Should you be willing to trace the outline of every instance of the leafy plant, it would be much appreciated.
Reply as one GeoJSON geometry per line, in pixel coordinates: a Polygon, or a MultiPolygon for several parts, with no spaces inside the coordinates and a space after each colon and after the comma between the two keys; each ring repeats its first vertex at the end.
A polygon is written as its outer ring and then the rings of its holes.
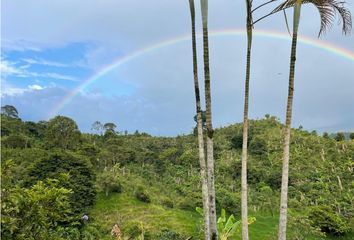
{"type": "MultiPolygon", "coordinates": [[[[218,218],[217,225],[218,232],[219,236],[219,240],[226,240],[231,239],[236,236],[236,234],[240,232],[241,223],[240,219],[239,221],[237,221],[232,213],[227,219],[226,214],[226,213],[224,209],[223,210],[222,208],[220,217],[218,218]]],[[[248,222],[248,224],[252,224],[257,220],[253,217],[249,217],[248,222]]]]}

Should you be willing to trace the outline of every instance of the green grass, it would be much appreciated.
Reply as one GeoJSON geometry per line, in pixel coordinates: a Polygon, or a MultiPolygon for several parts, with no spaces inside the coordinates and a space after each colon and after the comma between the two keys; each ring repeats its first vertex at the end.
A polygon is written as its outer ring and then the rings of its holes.
{"type": "Polygon", "coordinates": [[[101,194],[100,194],[94,207],[91,213],[91,219],[101,226],[108,237],[114,224],[118,223],[124,232],[133,226],[143,226],[144,230],[150,232],[155,233],[159,232],[164,228],[168,228],[187,236],[198,236],[198,231],[197,224],[199,220],[198,214],[193,212],[176,209],[165,208],[165,207],[151,203],[144,203],[139,201],[132,196],[125,194],[112,194],[107,197],[101,194]]]}
{"type": "MultiPolygon", "coordinates": [[[[198,239],[199,233],[198,223],[200,222],[200,216],[195,212],[182,210],[175,208],[167,208],[157,204],[151,203],[144,203],[138,200],[134,197],[125,193],[120,194],[111,194],[107,197],[102,194],[98,195],[97,201],[93,209],[90,214],[94,222],[101,226],[105,235],[104,239],[110,239],[110,232],[114,224],[119,223],[124,233],[134,226],[142,226],[145,232],[156,233],[160,232],[164,227],[187,236],[194,236],[194,239],[198,239]]],[[[278,216],[267,216],[251,214],[256,217],[256,222],[249,226],[250,239],[257,240],[269,240],[276,239],[277,226],[278,222],[278,216]]],[[[330,240],[347,240],[354,239],[354,234],[352,233],[342,237],[330,237],[324,238],[330,240]]],[[[315,237],[307,240],[318,240],[315,237]]],[[[242,239],[240,237],[235,237],[236,240],[242,239]]]]}

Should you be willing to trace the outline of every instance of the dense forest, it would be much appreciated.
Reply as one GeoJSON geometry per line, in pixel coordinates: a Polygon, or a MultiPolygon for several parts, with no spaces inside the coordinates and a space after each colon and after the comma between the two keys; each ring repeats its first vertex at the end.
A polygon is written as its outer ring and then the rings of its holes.
{"type": "MultiPolygon", "coordinates": [[[[161,239],[203,239],[203,218],[197,134],[196,128],[190,134],[174,137],[155,137],[145,133],[130,133],[119,128],[119,124],[94,122],[92,126],[92,133],[81,133],[74,120],[64,116],[58,116],[48,121],[31,122],[21,120],[15,107],[3,106],[1,117],[1,136],[2,152],[1,177],[2,181],[1,192],[1,235],[3,239],[161,239]]],[[[354,235],[354,190],[353,173],[354,151],[354,134],[324,134],[320,137],[315,131],[309,132],[301,128],[292,129],[289,186],[288,239],[352,239],[354,235]]],[[[267,115],[262,119],[249,120],[248,195],[249,203],[250,235],[251,239],[276,239],[279,210],[279,197],[281,184],[282,144],[282,132],[284,127],[276,117],[267,115]]],[[[242,123],[215,129],[214,140],[216,205],[219,239],[241,239],[240,211],[241,179],[242,123]],[[234,227],[230,233],[230,226],[234,227]]]]}

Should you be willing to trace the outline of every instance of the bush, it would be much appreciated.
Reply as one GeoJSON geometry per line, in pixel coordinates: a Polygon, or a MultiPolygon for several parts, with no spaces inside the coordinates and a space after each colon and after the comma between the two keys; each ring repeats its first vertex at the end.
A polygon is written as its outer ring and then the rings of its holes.
{"type": "Polygon", "coordinates": [[[15,134],[7,137],[4,137],[2,141],[3,146],[9,148],[19,148],[23,149],[24,148],[30,147],[29,141],[26,137],[22,135],[15,134]]]}
{"type": "Polygon", "coordinates": [[[98,189],[100,192],[104,192],[107,197],[109,193],[121,193],[122,191],[122,186],[120,182],[119,181],[118,175],[115,171],[111,170],[107,171],[103,171],[97,178],[97,185],[98,189]]]}
{"type": "Polygon", "coordinates": [[[85,208],[90,206],[94,203],[96,192],[94,186],[95,175],[90,167],[88,166],[86,161],[71,154],[62,151],[58,151],[34,163],[29,169],[25,185],[30,186],[39,180],[44,180],[48,178],[56,179],[60,179],[60,176],[64,173],[69,175],[68,180],[61,182],[60,188],[72,189],[73,193],[70,197],[70,203],[73,210],[73,214],[81,213],[85,208]]]}
{"type": "Polygon", "coordinates": [[[222,188],[221,189],[217,189],[216,194],[216,205],[217,209],[221,209],[224,208],[228,213],[236,215],[239,215],[241,203],[240,202],[240,198],[238,194],[234,194],[222,188]]]}
{"type": "Polygon", "coordinates": [[[172,230],[168,229],[164,229],[157,235],[157,239],[160,240],[183,240],[187,238],[178,233],[172,230]]]}
{"type": "Polygon", "coordinates": [[[146,203],[150,203],[151,201],[151,200],[148,193],[142,188],[144,187],[138,187],[138,188],[135,192],[135,196],[138,200],[146,203]]]}
{"type": "Polygon", "coordinates": [[[266,153],[267,151],[267,145],[266,141],[262,138],[258,137],[254,137],[250,142],[249,150],[251,154],[260,155],[262,155],[266,153]]]}
{"type": "Polygon", "coordinates": [[[172,200],[168,198],[164,198],[161,200],[161,204],[166,207],[171,208],[175,207],[174,206],[174,204],[172,200]]]}
{"type": "Polygon", "coordinates": [[[317,206],[312,208],[309,214],[309,218],[313,226],[316,227],[320,228],[322,232],[334,235],[342,235],[350,231],[350,228],[346,222],[328,206],[324,205],[322,206],[317,206]]]}
{"type": "MultiPolygon", "coordinates": [[[[145,229],[143,223],[141,222],[139,223],[136,222],[132,223],[128,226],[125,227],[124,232],[124,237],[127,237],[129,239],[143,239],[147,240],[154,239],[152,238],[151,237],[151,233],[145,229]]],[[[125,239],[127,238],[123,238],[125,239]]]]}
{"type": "Polygon", "coordinates": [[[231,148],[236,149],[242,149],[243,141],[243,137],[242,132],[241,134],[233,135],[235,136],[231,137],[230,141],[231,143],[231,148]]]}

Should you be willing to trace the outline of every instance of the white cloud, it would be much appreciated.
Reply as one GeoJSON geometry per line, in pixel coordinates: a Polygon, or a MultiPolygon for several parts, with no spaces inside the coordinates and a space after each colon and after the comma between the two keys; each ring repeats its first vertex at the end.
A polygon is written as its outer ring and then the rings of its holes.
{"type": "Polygon", "coordinates": [[[28,65],[16,66],[16,63],[5,60],[2,59],[0,64],[1,78],[4,78],[9,76],[13,76],[27,78],[31,77],[42,78],[47,78],[72,81],[78,81],[75,77],[63,74],[56,73],[52,72],[45,72],[41,73],[28,70],[29,66],[28,65]]]}
{"type": "Polygon", "coordinates": [[[14,86],[3,79],[1,82],[1,98],[11,97],[16,96],[20,96],[27,92],[39,91],[44,89],[48,87],[44,87],[37,84],[32,85],[28,85],[28,86],[23,88],[14,86]]]}
{"type": "Polygon", "coordinates": [[[0,71],[2,76],[5,75],[16,75],[21,74],[22,71],[14,66],[14,64],[8,61],[1,59],[0,66],[0,71]]]}
{"type": "Polygon", "coordinates": [[[32,85],[30,85],[29,84],[28,89],[33,90],[40,90],[45,89],[41,86],[36,84],[32,85]]]}
{"type": "Polygon", "coordinates": [[[42,59],[26,58],[24,58],[21,60],[29,64],[34,65],[41,65],[57,67],[70,67],[70,65],[69,64],[59,63],[61,62],[50,61],[42,59]]]}

